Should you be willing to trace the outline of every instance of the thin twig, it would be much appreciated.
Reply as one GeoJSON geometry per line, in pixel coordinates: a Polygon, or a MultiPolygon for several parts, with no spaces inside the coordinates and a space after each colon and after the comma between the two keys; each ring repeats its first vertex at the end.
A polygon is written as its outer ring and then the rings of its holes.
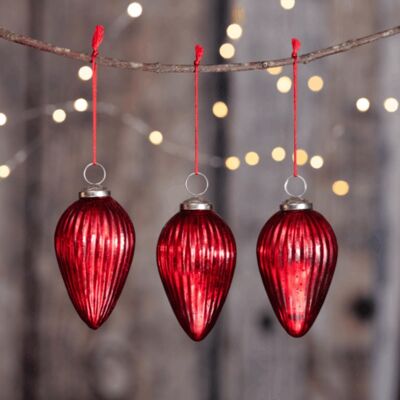
{"type": "MultiPolygon", "coordinates": [[[[396,35],[400,33],[400,25],[380,32],[356,39],[351,39],[336,45],[298,56],[298,63],[305,64],[332,55],[342,53],[373,42],[396,35]]],[[[67,48],[59,47],[30,37],[25,35],[14,33],[4,28],[0,27],[0,38],[15,43],[27,46],[42,51],[47,52],[83,62],[89,63],[91,59],[90,54],[80,53],[67,48]]],[[[146,63],[122,60],[114,58],[98,56],[97,60],[98,64],[103,66],[110,67],[160,73],[183,73],[194,72],[194,65],[165,64],[157,63],[146,63]]],[[[292,57],[282,59],[236,63],[232,63],[209,65],[201,65],[198,72],[233,72],[259,70],[292,64],[292,57]]]]}

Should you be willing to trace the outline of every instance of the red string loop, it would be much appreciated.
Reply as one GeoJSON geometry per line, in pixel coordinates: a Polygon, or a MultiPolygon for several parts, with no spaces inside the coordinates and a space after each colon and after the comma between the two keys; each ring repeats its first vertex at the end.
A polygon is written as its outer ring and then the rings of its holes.
{"type": "Polygon", "coordinates": [[[194,172],[197,176],[199,173],[199,159],[198,155],[199,151],[199,123],[198,98],[198,94],[199,88],[198,90],[199,73],[198,68],[202,57],[204,52],[203,46],[196,44],[195,49],[194,72],[195,76],[194,83],[194,120],[195,140],[195,144],[194,167],[194,172]]]}
{"type": "Polygon", "coordinates": [[[298,82],[298,52],[301,46],[301,42],[296,38],[292,38],[292,47],[293,69],[293,149],[294,147],[293,156],[293,176],[298,177],[297,153],[298,142],[297,135],[298,137],[297,128],[297,100],[298,94],[297,90],[298,82]]]}
{"type": "Polygon", "coordinates": [[[292,58],[297,58],[298,54],[297,54],[301,47],[301,43],[297,38],[293,38],[292,41],[292,58]]]}
{"type": "Polygon", "coordinates": [[[98,50],[103,40],[104,36],[104,27],[100,25],[97,25],[94,32],[92,39],[92,52],[91,56],[92,72],[92,163],[95,165],[97,162],[97,66],[96,59],[99,54],[98,50]]]}

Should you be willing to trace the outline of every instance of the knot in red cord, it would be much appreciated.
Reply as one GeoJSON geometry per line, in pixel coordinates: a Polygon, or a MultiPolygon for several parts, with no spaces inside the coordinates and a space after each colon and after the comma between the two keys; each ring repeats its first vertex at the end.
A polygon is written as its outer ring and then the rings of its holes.
{"type": "Polygon", "coordinates": [[[93,49],[91,57],[92,57],[92,62],[95,60],[99,53],[98,49],[102,42],[104,37],[104,26],[100,25],[97,25],[94,32],[92,39],[92,49],[93,49]]]}
{"type": "Polygon", "coordinates": [[[204,51],[203,47],[201,45],[197,44],[195,47],[195,57],[194,64],[195,66],[199,66],[201,59],[203,55],[204,51]]]}
{"type": "Polygon", "coordinates": [[[298,54],[298,50],[299,52],[301,46],[301,42],[296,38],[293,38],[292,41],[292,50],[293,48],[292,54],[292,58],[297,59],[298,54]]]}

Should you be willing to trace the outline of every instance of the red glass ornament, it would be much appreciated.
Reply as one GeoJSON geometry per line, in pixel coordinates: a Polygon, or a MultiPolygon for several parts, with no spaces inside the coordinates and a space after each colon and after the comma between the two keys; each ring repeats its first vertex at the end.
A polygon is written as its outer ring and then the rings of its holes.
{"type": "Polygon", "coordinates": [[[283,327],[291,336],[300,337],[307,333],[316,319],[326,297],[335,269],[338,250],[336,238],[333,230],[325,218],[319,213],[313,210],[311,204],[302,199],[290,199],[281,206],[281,210],[271,217],[262,229],[258,239],[257,250],[258,264],[265,288],[276,315],[283,327]]]}
{"type": "MultiPolygon", "coordinates": [[[[55,234],[55,249],[59,267],[69,295],[76,310],[82,319],[91,329],[98,329],[109,316],[114,308],[123,288],[133,259],[135,240],[135,234],[133,225],[128,215],[118,202],[111,197],[108,191],[100,190],[104,197],[82,197],[68,208],[61,217],[58,223],[55,234]]],[[[82,193],[91,193],[90,190],[82,193]]]]}
{"type": "Polygon", "coordinates": [[[195,341],[200,341],[208,334],[214,325],[222,308],[230,287],[234,272],[236,260],[236,246],[233,234],[225,222],[211,209],[211,205],[198,199],[189,199],[181,205],[181,211],[174,216],[164,227],[159,238],[157,248],[157,260],[159,272],[168,298],[175,314],[184,331],[195,341]]]}

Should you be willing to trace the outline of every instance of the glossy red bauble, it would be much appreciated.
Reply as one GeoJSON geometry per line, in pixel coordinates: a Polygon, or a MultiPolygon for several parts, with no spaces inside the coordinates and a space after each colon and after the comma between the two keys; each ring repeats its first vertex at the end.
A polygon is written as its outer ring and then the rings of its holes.
{"type": "Polygon", "coordinates": [[[272,216],[263,228],[259,236],[257,247],[258,264],[265,288],[277,317],[287,332],[294,337],[299,337],[308,332],[316,318],[322,306],[328,291],[335,269],[338,250],[336,238],[332,228],[325,218],[319,213],[313,210],[311,204],[301,199],[292,198],[281,206],[281,211],[272,216]]]}
{"type": "Polygon", "coordinates": [[[202,340],[210,331],[214,325],[222,308],[232,281],[236,260],[236,244],[231,230],[221,218],[212,210],[210,204],[197,199],[189,199],[181,205],[181,211],[174,216],[165,226],[160,235],[157,248],[157,259],[159,272],[168,298],[175,314],[182,327],[191,338],[196,341],[202,340]]]}
{"type": "Polygon", "coordinates": [[[120,205],[105,191],[98,192],[105,197],[82,197],[68,208],[61,217],[58,223],[55,234],[55,250],[61,273],[69,295],[76,310],[80,316],[91,328],[96,329],[107,319],[114,308],[124,286],[133,259],[135,240],[135,234],[133,225],[128,215],[120,205]]]}

